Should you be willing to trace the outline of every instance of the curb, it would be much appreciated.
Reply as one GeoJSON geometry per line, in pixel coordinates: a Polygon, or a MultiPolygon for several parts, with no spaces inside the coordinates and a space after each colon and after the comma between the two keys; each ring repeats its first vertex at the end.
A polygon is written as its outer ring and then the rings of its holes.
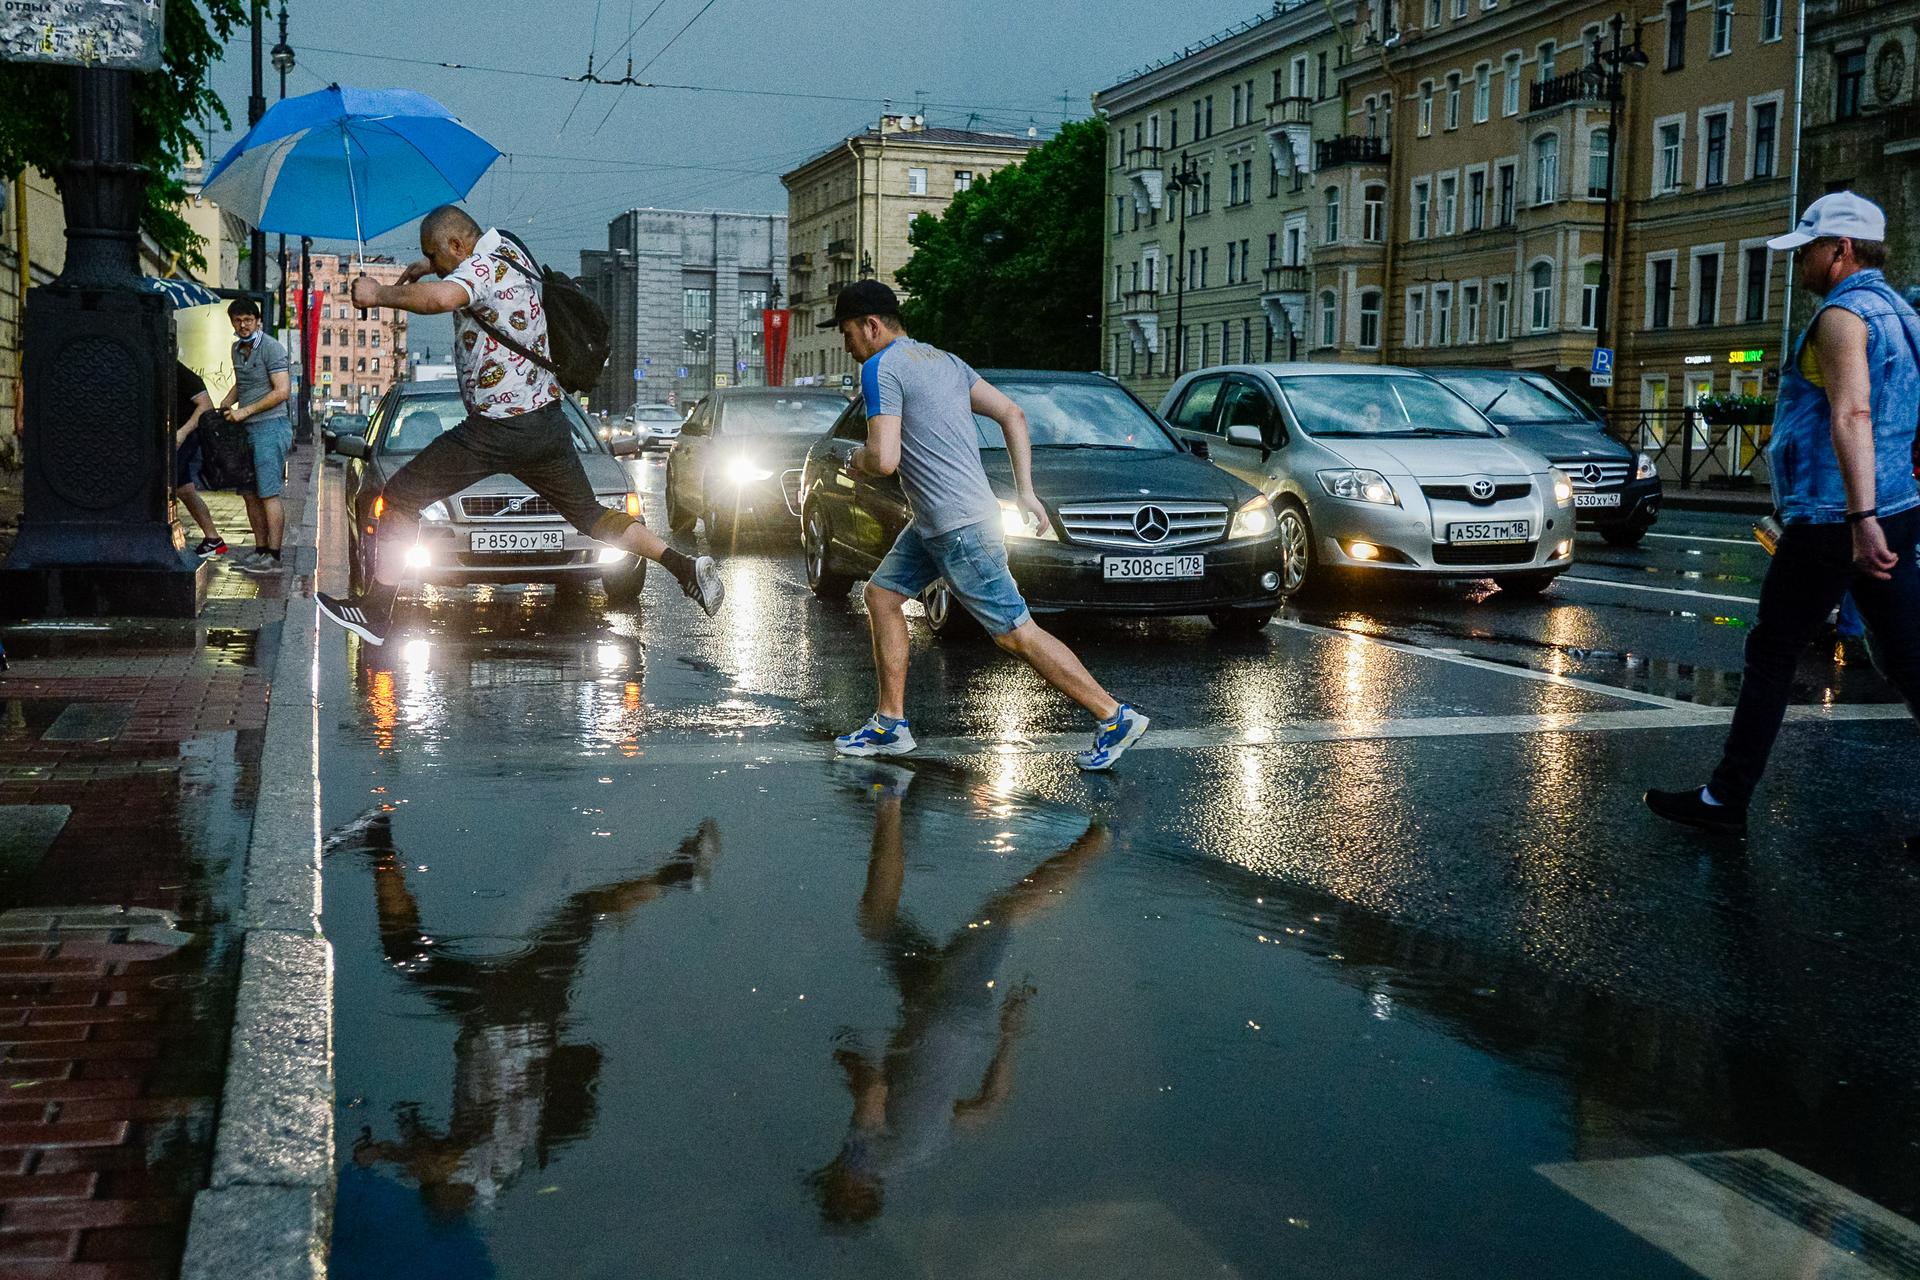
{"type": "Polygon", "coordinates": [[[317,610],[311,597],[317,562],[317,503],[325,459],[316,456],[306,487],[304,510],[291,539],[298,555],[270,689],[262,772],[247,857],[243,902],[237,923],[244,940],[209,1187],[195,1197],[180,1275],[183,1280],[324,1280],[335,1189],[332,951],[320,928],[321,895],[318,773],[317,610]]]}

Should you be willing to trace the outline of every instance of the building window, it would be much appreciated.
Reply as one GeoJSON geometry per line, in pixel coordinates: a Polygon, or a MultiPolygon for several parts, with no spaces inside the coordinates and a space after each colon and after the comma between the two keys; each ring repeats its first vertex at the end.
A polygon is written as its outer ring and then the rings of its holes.
{"type": "Polygon", "coordinates": [[[1379,137],[1379,106],[1378,99],[1369,95],[1364,102],[1365,136],[1372,138],[1379,137]]]}
{"type": "Polygon", "coordinates": [[[1674,260],[1668,256],[1651,261],[1650,269],[1648,327],[1655,330],[1664,330],[1671,327],[1671,311],[1674,288],[1674,260]]]}
{"type": "Polygon", "coordinates": [[[1483,230],[1485,225],[1486,175],[1484,171],[1476,170],[1467,175],[1466,231],[1475,232],[1483,230]]]}
{"type": "Polygon", "coordinates": [[[1328,54],[1324,51],[1317,54],[1316,69],[1316,99],[1325,100],[1329,95],[1329,61],[1328,54]]]}
{"type": "Polygon", "coordinates": [[[1597,328],[1598,305],[1601,274],[1601,267],[1598,262],[1586,264],[1583,268],[1580,327],[1589,330],[1597,328]]]}
{"type": "Polygon", "coordinates": [[[1836,54],[1836,79],[1835,118],[1842,120],[1857,118],[1861,114],[1865,64],[1865,49],[1858,49],[1836,54]]]}
{"type": "Polygon", "coordinates": [[[1427,29],[1431,30],[1438,27],[1441,22],[1443,7],[1442,0],[1427,0],[1426,7],[1426,20],[1425,25],[1427,29]]]}
{"type": "Polygon", "coordinates": [[[1433,82],[1422,82],[1419,92],[1417,120],[1417,132],[1420,137],[1430,136],[1432,129],[1434,94],[1433,82]]]}
{"type": "Polygon", "coordinates": [[[1497,216],[1496,225],[1501,228],[1510,227],[1514,224],[1517,180],[1516,167],[1512,162],[1503,162],[1497,168],[1497,216]]]}
{"type": "Polygon", "coordinates": [[[1669,71],[1683,69],[1685,62],[1685,53],[1687,18],[1687,0],[1669,0],[1665,7],[1667,31],[1666,60],[1665,69],[1669,71]]]}
{"type": "Polygon", "coordinates": [[[1445,127],[1449,131],[1459,128],[1462,94],[1462,85],[1459,73],[1450,73],[1446,80],[1445,127]]]}
{"type": "Polygon", "coordinates": [[[1267,238],[1267,244],[1265,266],[1270,267],[1278,265],[1278,233],[1269,232],[1267,238]]]}
{"type": "Polygon", "coordinates": [[[1475,71],[1473,109],[1473,119],[1476,124],[1486,122],[1490,116],[1491,70],[1490,65],[1482,64],[1475,71]]]}
{"type": "Polygon", "coordinates": [[[1503,67],[1503,115],[1510,116],[1518,114],[1520,107],[1521,69],[1521,59],[1517,53],[1511,53],[1505,56],[1503,67]]]}
{"type": "Polygon", "coordinates": [[[927,169],[920,167],[908,168],[907,175],[907,195],[927,195],[927,169]]]}
{"type": "Polygon", "coordinates": [[[1229,242],[1227,248],[1228,255],[1227,266],[1227,282],[1229,285],[1239,282],[1239,272],[1238,245],[1234,242],[1229,242]]]}
{"type": "MultiPolygon", "coordinates": [[[[963,192],[969,190],[973,181],[973,172],[966,170],[956,170],[954,174],[954,189],[956,193],[963,192]]],[[[1157,115],[1154,120],[1157,126],[1157,115]]]]}
{"type": "Polygon", "coordinates": [[[1549,40],[1539,45],[1537,53],[1537,62],[1536,83],[1543,83],[1554,78],[1556,71],[1556,46],[1554,41],[1549,40]]]}
{"type": "Polygon", "coordinates": [[[1481,290],[1478,284],[1468,284],[1461,287],[1462,313],[1460,339],[1463,344],[1475,344],[1478,340],[1481,299],[1481,290]]]}
{"type": "Polygon", "coordinates": [[[1452,325],[1452,291],[1449,285],[1436,285],[1433,289],[1434,333],[1434,346],[1450,346],[1453,340],[1452,325]]]}
{"type": "Polygon", "coordinates": [[[329,373],[332,369],[332,357],[324,354],[321,358],[321,370],[329,373]]]}
{"type": "Polygon", "coordinates": [[[1199,251],[1198,287],[1202,289],[1206,288],[1209,269],[1210,252],[1208,247],[1202,247],[1199,251]]]}
{"type": "Polygon", "coordinates": [[[1240,174],[1240,165],[1236,162],[1229,164],[1229,207],[1236,206],[1241,203],[1240,174]]]}
{"type": "Polygon", "coordinates": [[[1750,133],[1752,149],[1750,171],[1753,179],[1770,179],[1776,176],[1776,161],[1779,105],[1773,101],[1754,105],[1750,133]]]}
{"type": "Polygon", "coordinates": [[[323,328],[321,332],[321,346],[332,346],[332,330],[323,328]]]}
{"type": "Polygon", "coordinates": [[[1248,363],[1252,361],[1251,321],[1243,318],[1241,322],[1241,340],[1240,359],[1242,363],[1248,363]]]}
{"type": "Polygon", "coordinates": [[[1534,182],[1533,203],[1538,206],[1552,203],[1557,197],[1558,176],[1559,140],[1557,134],[1547,134],[1535,140],[1533,148],[1534,182]]]}
{"type": "Polygon", "coordinates": [[[1510,287],[1507,281],[1496,281],[1490,287],[1491,313],[1491,340],[1496,341],[1507,341],[1510,330],[1510,287]]]}
{"type": "Polygon", "coordinates": [[[1441,177],[1439,184],[1440,209],[1439,214],[1439,234],[1446,235],[1456,234],[1457,226],[1457,178],[1451,175],[1441,177]]]}
{"type": "Polygon", "coordinates": [[[1371,243],[1383,243],[1385,236],[1385,210],[1386,188],[1378,184],[1370,184],[1363,188],[1363,239],[1371,243]]]}
{"type": "Polygon", "coordinates": [[[682,313],[683,323],[683,348],[680,363],[688,367],[688,381],[690,385],[711,385],[712,370],[713,298],[712,290],[707,288],[684,288],[682,313]]]}
{"type": "Polygon", "coordinates": [[[1678,121],[1660,124],[1657,129],[1657,178],[1656,193],[1671,193],[1678,190],[1681,182],[1683,125],[1678,121]]]}
{"type": "Polygon", "coordinates": [[[1245,123],[1242,101],[1242,88],[1238,85],[1234,85],[1231,90],[1230,111],[1230,127],[1237,127],[1245,123]]]}
{"type": "Polygon", "coordinates": [[[1428,238],[1429,232],[1430,202],[1430,184],[1425,181],[1414,182],[1412,189],[1410,215],[1412,224],[1411,231],[1412,238],[1419,240],[1428,238]]]}
{"type": "Polygon", "coordinates": [[[1341,208],[1340,191],[1338,187],[1330,187],[1325,190],[1324,205],[1324,232],[1323,243],[1330,244],[1336,243],[1340,237],[1340,220],[1341,208]]]}
{"type": "Polygon", "coordinates": [[[1783,32],[1783,0],[1761,0],[1760,13],[1760,38],[1762,42],[1772,42],[1781,39],[1783,32]]]}
{"type": "Polygon", "coordinates": [[[1747,248],[1745,258],[1745,296],[1743,314],[1743,321],[1747,323],[1761,323],[1766,319],[1769,287],[1769,251],[1763,245],[1747,248]]]}
{"type": "Polygon", "coordinates": [[[1466,17],[1468,12],[1468,0],[1454,0],[1453,11],[1453,15],[1455,19],[1462,19],[1466,17]]]}
{"type": "Polygon", "coordinates": [[[1204,124],[1205,136],[1210,138],[1214,133],[1213,110],[1214,99],[1212,95],[1207,95],[1204,100],[1204,124]]]}
{"type": "Polygon", "coordinates": [[[1553,267],[1551,263],[1542,262],[1534,265],[1530,273],[1530,314],[1529,331],[1533,333],[1548,333],[1553,327],[1553,298],[1554,294],[1553,267]]]}
{"type": "Polygon", "coordinates": [[[1335,294],[1331,291],[1323,291],[1319,297],[1320,320],[1320,346],[1325,347],[1333,347],[1337,345],[1337,318],[1335,294]]]}
{"type": "Polygon", "coordinates": [[[1359,297],[1359,346],[1364,349],[1376,349],[1380,346],[1381,294],[1376,291],[1365,291],[1359,297]]]}
{"type": "Polygon", "coordinates": [[[1729,123],[1729,116],[1725,113],[1717,113],[1706,117],[1704,135],[1704,170],[1703,184],[1708,187],[1724,185],[1726,178],[1726,165],[1729,123]]]}
{"type": "Polygon", "coordinates": [[[1730,53],[1732,48],[1732,34],[1734,11],[1734,0],[1714,0],[1711,51],[1712,56],[1722,56],[1730,53]]]}
{"type": "Polygon", "coordinates": [[[1720,273],[1721,256],[1718,252],[1701,253],[1695,257],[1695,324],[1701,326],[1712,326],[1718,323],[1720,273]]]}
{"type": "Polygon", "coordinates": [[[1405,345],[1411,348],[1424,345],[1426,313],[1426,299],[1422,290],[1409,291],[1408,300],[1405,345]]]}
{"type": "Polygon", "coordinates": [[[1604,199],[1608,194],[1610,183],[1611,138],[1609,129],[1601,128],[1592,131],[1589,136],[1589,197],[1604,199]]]}

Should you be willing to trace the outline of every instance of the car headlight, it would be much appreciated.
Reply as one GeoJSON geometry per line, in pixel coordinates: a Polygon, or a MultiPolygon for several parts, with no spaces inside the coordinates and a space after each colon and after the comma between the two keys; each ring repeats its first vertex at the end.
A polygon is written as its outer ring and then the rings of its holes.
{"type": "Polygon", "coordinates": [[[1572,502],[1573,486],[1570,476],[1554,467],[1550,472],[1555,503],[1559,506],[1565,506],[1572,502]]]}
{"type": "Polygon", "coordinates": [[[1398,505],[1397,495],[1392,486],[1379,472],[1367,469],[1343,469],[1318,472],[1324,490],[1333,497],[1384,505],[1398,505]]]}
{"type": "Polygon", "coordinates": [[[1046,531],[1041,533],[1037,516],[1014,503],[1000,501],[1003,534],[1007,537],[1058,541],[1057,535],[1050,521],[1046,531]]]}
{"type": "Polygon", "coordinates": [[[1654,460],[1647,453],[1640,453],[1636,460],[1635,479],[1644,481],[1656,478],[1657,470],[1654,460]]]}
{"type": "Polygon", "coordinates": [[[736,455],[729,458],[724,465],[724,473],[727,480],[735,486],[741,486],[771,478],[772,472],[761,467],[744,455],[736,455]]]}
{"type": "Polygon", "coordinates": [[[1228,535],[1229,540],[1261,537],[1273,532],[1278,524],[1270,500],[1264,495],[1258,495],[1237,510],[1232,519],[1228,535]]]}
{"type": "Polygon", "coordinates": [[[435,521],[443,522],[451,520],[450,513],[445,501],[436,501],[421,510],[420,516],[421,520],[430,522],[435,521]]]}

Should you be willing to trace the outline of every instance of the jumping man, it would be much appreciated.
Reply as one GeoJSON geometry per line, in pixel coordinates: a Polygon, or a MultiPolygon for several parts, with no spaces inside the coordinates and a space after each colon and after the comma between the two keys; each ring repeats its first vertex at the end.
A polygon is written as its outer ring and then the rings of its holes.
{"type": "Polygon", "coordinates": [[[861,362],[868,440],[851,459],[856,468],[877,476],[899,473],[913,516],[865,588],[878,680],[878,710],[862,727],[835,740],[839,753],[858,756],[903,755],[915,746],[903,708],[909,637],[903,606],[939,578],[1002,648],[1022,658],[1048,683],[1087,709],[1098,720],[1094,746],[1075,757],[1084,770],[1107,770],[1147,731],[1148,717],[1110,697],[1067,646],[1035,623],[1009,571],[998,503],[981,462],[975,413],[997,422],[1004,434],[1021,510],[1045,532],[1050,518],[1032,486],[1030,439],[1024,412],[957,357],[906,337],[895,293],[877,281],[859,281],[844,288],[836,298],[835,316],[846,350],[861,362]]]}
{"type": "MultiPolygon", "coordinates": [[[[417,525],[420,510],[494,474],[512,474],[549,502],[582,534],[661,564],[710,617],[720,609],[725,589],[712,557],[693,558],[675,550],[625,512],[600,506],[579,458],[564,407],[564,392],[551,370],[508,349],[485,331],[489,325],[511,328],[517,344],[545,357],[548,350],[547,323],[539,295],[537,268],[523,246],[496,230],[483,230],[459,207],[445,204],[424,217],[419,234],[424,258],[409,267],[398,284],[384,286],[364,276],[354,280],[350,299],[359,307],[391,307],[417,314],[456,313],[455,361],[468,418],[438,437],[391,477],[384,490],[383,537],[405,540],[417,525]],[[438,283],[421,282],[430,273],[442,277],[438,283]]],[[[384,644],[398,587],[398,577],[374,584],[364,596],[341,601],[321,593],[316,599],[324,614],[376,645],[384,644]]],[[[398,557],[381,557],[382,576],[398,557]]]]}

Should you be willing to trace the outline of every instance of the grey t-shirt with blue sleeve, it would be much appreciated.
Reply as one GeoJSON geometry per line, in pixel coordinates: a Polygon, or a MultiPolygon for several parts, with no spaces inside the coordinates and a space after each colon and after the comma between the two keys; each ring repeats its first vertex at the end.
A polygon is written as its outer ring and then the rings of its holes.
{"type": "MultiPolygon", "coordinates": [[[[231,358],[238,392],[237,405],[248,405],[264,398],[271,392],[273,373],[288,373],[290,368],[289,355],[284,345],[264,332],[258,332],[253,342],[235,341],[232,345],[231,358]]],[[[291,399],[247,419],[249,426],[288,420],[291,399]]]]}
{"type": "Polygon", "coordinates": [[[900,478],[912,511],[914,529],[927,537],[990,520],[999,521],[999,504],[981,463],[979,437],[970,401],[971,388],[981,378],[964,360],[939,349],[902,336],[863,363],[862,388],[868,417],[893,415],[902,418],[900,478]]]}

